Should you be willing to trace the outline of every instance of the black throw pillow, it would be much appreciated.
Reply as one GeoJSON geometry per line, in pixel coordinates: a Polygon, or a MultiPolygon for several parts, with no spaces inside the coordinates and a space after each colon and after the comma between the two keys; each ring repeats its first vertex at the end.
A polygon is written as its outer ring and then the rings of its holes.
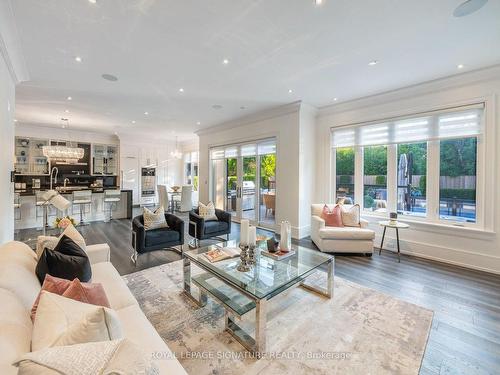
{"type": "Polygon", "coordinates": [[[88,282],[91,278],[92,274],[91,269],[90,262],[87,255],[84,250],[77,245],[72,239],[65,235],[59,240],[57,245],[53,250],[45,248],[37,263],[36,270],[36,275],[42,285],[46,274],[56,277],[72,280],[77,277],[81,282],[88,282]]]}

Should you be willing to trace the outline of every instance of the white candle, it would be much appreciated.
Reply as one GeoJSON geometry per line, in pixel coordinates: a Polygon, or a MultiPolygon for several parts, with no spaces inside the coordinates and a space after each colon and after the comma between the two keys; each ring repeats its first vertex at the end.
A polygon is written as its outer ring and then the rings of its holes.
{"type": "Polygon", "coordinates": [[[256,228],[255,226],[251,226],[250,228],[249,226],[249,234],[248,245],[251,246],[256,246],[256,228]]]}
{"type": "Polygon", "coordinates": [[[247,246],[249,242],[249,220],[245,219],[242,219],[240,225],[240,242],[243,246],[247,246]]]}

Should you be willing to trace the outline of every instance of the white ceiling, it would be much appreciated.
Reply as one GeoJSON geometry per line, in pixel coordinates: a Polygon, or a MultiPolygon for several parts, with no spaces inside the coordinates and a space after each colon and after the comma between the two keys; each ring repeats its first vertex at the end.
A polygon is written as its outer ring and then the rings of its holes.
{"type": "Polygon", "coordinates": [[[332,104],[336,96],[339,102],[495,64],[500,61],[500,0],[490,0],[485,7],[468,17],[454,18],[451,13],[462,0],[380,0],[376,1],[324,0],[322,6],[315,6],[313,0],[214,0],[206,1],[184,0],[98,0],[95,5],[86,0],[17,0],[12,2],[18,29],[31,80],[20,85],[16,94],[16,116],[19,122],[61,126],[60,117],[69,117],[71,128],[123,133],[135,132],[166,137],[177,135],[182,138],[192,136],[193,131],[264,109],[298,100],[320,107],[332,104]],[[103,73],[115,74],[120,80],[111,82],[101,79],[103,73]],[[380,60],[379,65],[367,66],[371,60],[380,60]],[[82,56],[82,63],[75,62],[74,56],[82,56]],[[222,105],[223,109],[212,109],[213,104],[222,105]],[[221,64],[224,58],[231,60],[228,65],[221,64]],[[464,69],[458,71],[457,64],[464,64],[464,69]]]}

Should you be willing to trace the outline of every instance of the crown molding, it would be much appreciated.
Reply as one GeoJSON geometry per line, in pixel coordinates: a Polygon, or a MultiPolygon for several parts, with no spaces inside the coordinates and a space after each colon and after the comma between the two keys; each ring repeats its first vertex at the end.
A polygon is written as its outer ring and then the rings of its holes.
{"type": "Polygon", "coordinates": [[[278,106],[242,117],[224,122],[207,128],[201,129],[195,132],[198,136],[209,134],[216,132],[234,128],[269,119],[293,113],[296,113],[300,111],[302,103],[301,101],[297,101],[284,105],[278,106]]]}
{"type": "Polygon", "coordinates": [[[0,3],[0,53],[12,78],[13,82],[17,84],[21,82],[29,80],[29,75],[25,60],[23,55],[17,28],[11,2],[10,0],[5,0],[0,3]]]}
{"type": "Polygon", "coordinates": [[[433,80],[397,89],[376,94],[322,107],[318,111],[318,118],[335,114],[384,104],[393,101],[397,101],[455,88],[458,88],[481,82],[497,80],[500,78],[500,64],[484,68],[433,80]]]}

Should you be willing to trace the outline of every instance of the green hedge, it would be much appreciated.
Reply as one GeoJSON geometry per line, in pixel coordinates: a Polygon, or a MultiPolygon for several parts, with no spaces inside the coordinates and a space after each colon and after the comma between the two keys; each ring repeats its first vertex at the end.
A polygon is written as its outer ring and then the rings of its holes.
{"type": "Polygon", "coordinates": [[[377,175],[375,181],[377,186],[378,185],[386,185],[386,176],[382,175],[377,175]]]}
{"type": "Polygon", "coordinates": [[[351,184],[351,176],[347,175],[340,175],[339,178],[339,184],[351,184]]]}
{"type": "Polygon", "coordinates": [[[475,201],[476,199],[476,190],[474,189],[440,189],[440,198],[445,199],[458,199],[471,200],[475,201]]]}

